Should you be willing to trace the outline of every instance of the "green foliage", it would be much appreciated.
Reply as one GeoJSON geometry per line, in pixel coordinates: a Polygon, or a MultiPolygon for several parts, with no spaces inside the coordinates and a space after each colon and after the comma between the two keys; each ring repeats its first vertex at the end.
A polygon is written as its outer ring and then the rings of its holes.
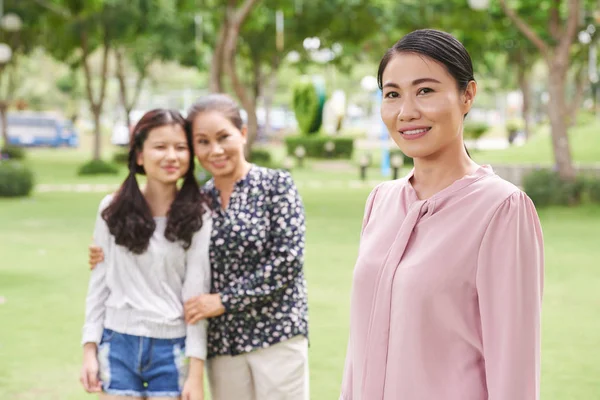
{"type": "Polygon", "coordinates": [[[289,136],[285,138],[285,142],[288,155],[294,156],[294,152],[298,146],[303,146],[306,152],[306,157],[317,158],[327,158],[329,157],[341,159],[351,159],[354,148],[354,139],[346,137],[318,135],[306,136],[289,136]],[[335,145],[330,157],[326,149],[326,143],[331,141],[335,145]]]}
{"type": "Polygon", "coordinates": [[[16,160],[22,160],[26,158],[26,152],[24,148],[15,146],[7,145],[0,150],[0,153],[5,156],[9,159],[16,160]]]}
{"type": "Polygon", "coordinates": [[[254,163],[254,164],[266,167],[272,167],[273,165],[272,157],[270,152],[268,149],[252,148],[250,155],[250,162],[254,163]]]}
{"type": "Polygon", "coordinates": [[[523,180],[523,186],[524,190],[532,200],[537,207],[545,207],[553,205],[574,205],[580,202],[581,197],[584,187],[584,182],[580,177],[574,182],[567,182],[561,179],[556,171],[545,169],[539,169],[525,176],[523,180]]]}
{"type": "Polygon", "coordinates": [[[464,125],[464,137],[467,139],[477,140],[488,131],[489,127],[486,123],[482,122],[471,121],[467,121],[464,125]]]}
{"type": "Polygon", "coordinates": [[[292,103],[298,125],[302,133],[308,135],[317,133],[320,128],[322,121],[322,115],[324,100],[324,95],[317,84],[311,79],[307,77],[303,77],[293,86],[293,96],[292,103]]]}
{"type": "Polygon", "coordinates": [[[585,188],[585,189],[588,194],[590,201],[600,204],[600,177],[593,177],[595,178],[590,178],[586,181],[585,188]]]}
{"type": "Polygon", "coordinates": [[[112,161],[117,164],[123,164],[127,165],[129,161],[129,153],[127,149],[121,149],[113,154],[113,156],[112,161]]]}
{"type": "Polygon", "coordinates": [[[20,162],[16,161],[0,161],[0,197],[21,197],[28,196],[32,191],[34,184],[34,180],[33,173],[30,169],[20,162]]]}
{"type": "Polygon", "coordinates": [[[524,129],[524,121],[520,118],[510,118],[506,123],[506,130],[510,133],[512,133],[520,131],[524,129]]]}
{"type": "Polygon", "coordinates": [[[118,168],[112,164],[106,162],[102,160],[91,160],[80,167],[78,171],[78,175],[82,176],[87,175],[104,175],[113,174],[113,175],[118,173],[118,168]]]}

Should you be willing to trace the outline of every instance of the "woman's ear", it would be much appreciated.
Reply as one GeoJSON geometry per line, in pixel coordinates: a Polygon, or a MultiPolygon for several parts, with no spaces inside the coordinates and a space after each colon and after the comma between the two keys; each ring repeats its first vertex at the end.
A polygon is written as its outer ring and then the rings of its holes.
{"type": "Polygon", "coordinates": [[[246,125],[244,125],[240,131],[242,136],[242,138],[244,143],[247,143],[247,136],[248,130],[246,125]]]}
{"type": "Polygon", "coordinates": [[[143,156],[142,151],[138,151],[140,152],[136,152],[136,162],[138,166],[143,166],[143,156]]]}
{"type": "Polygon", "coordinates": [[[463,115],[468,113],[472,107],[477,91],[477,83],[474,81],[470,81],[467,86],[461,98],[462,99],[463,115]]]}

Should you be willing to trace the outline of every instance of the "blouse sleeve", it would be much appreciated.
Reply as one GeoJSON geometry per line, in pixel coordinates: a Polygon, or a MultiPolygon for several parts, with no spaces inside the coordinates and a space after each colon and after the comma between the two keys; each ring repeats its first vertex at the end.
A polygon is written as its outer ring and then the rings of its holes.
{"type": "MultiPolygon", "coordinates": [[[[186,252],[186,271],[182,291],[182,297],[184,302],[193,297],[210,292],[211,279],[209,254],[210,238],[212,226],[212,220],[205,215],[202,228],[194,234],[190,248],[186,252]]],[[[186,356],[204,360],[206,359],[207,351],[207,337],[208,321],[204,319],[192,325],[187,325],[186,346],[186,356]]]]}
{"type": "Polygon", "coordinates": [[[540,368],[540,334],[544,260],[542,231],[535,208],[531,200],[521,191],[512,195],[500,206],[491,220],[483,239],[479,254],[476,280],[481,322],[484,360],[489,400],[539,400],[540,368]]]}
{"type": "Polygon", "coordinates": [[[257,265],[252,274],[235,286],[225,288],[221,293],[223,304],[227,312],[240,312],[251,306],[270,301],[272,294],[289,286],[303,270],[305,238],[305,223],[304,208],[299,194],[289,173],[280,172],[276,177],[271,198],[272,203],[270,211],[270,230],[269,234],[271,242],[270,250],[263,265],[257,265]]]}
{"type": "Polygon", "coordinates": [[[102,211],[109,205],[112,199],[112,194],[104,198],[100,204],[97,214],[93,236],[93,243],[102,248],[104,255],[104,261],[98,264],[91,273],[88,286],[88,291],[86,299],[86,306],[85,321],[83,331],[82,344],[89,343],[99,343],[101,339],[104,326],[104,319],[106,307],[105,304],[110,294],[110,291],[106,283],[106,275],[107,265],[110,259],[110,233],[107,225],[101,215],[102,211]]]}
{"type": "MultiPolygon", "coordinates": [[[[351,331],[350,331],[343,375],[341,392],[339,400],[349,400],[352,398],[353,376],[353,358],[351,341],[352,341],[351,331]]],[[[361,237],[364,230],[368,223],[371,212],[374,204],[375,198],[379,189],[380,185],[373,189],[367,199],[362,222],[361,237]]]]}

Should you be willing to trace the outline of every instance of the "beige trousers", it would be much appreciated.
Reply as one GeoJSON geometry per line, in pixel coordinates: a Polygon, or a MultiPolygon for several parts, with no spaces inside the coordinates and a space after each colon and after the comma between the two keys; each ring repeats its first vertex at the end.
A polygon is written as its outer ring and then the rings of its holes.
{"type": "Polygon", "coordinates": [[[207,361],[207,368],[212,400],[309,400],[308,342],[305,336],[297,336],[291,339],[279,343],[270,347],[235,356],[219,356],[207,361]]]}

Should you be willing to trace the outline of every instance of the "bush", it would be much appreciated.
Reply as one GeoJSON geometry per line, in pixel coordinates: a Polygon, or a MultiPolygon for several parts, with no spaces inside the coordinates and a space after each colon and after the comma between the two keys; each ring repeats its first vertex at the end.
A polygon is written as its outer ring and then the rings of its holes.
{"type": "Polygon", "coordinates": [[[352,159],[354,140],[355,139],[346,137],[332,136],[317,135],[315,136],[289,136],[285,138],[285,142],[288,155],[293,156],[295,151],[298,146],[303,146],[306,152],[306,157],[317,158],[327,158],[352,159]],[[328,142],[333,143],[333,150],[329,153],[325,147],[328,142]]]}
{"type": "Polygon", "coordinates": [[[106,162],[102,160],[92,160],[81,166],[77,174],[81,176],[86,175],[94,175],[113,174],[113,175],[118,173],[118,169],[115,165],[106,162]]]}
{"type": "Polygon", "coordinates": [[[600,203],[600,178],[596,177],[594,178],[590,178],[586,183],[586,190],[589,196],[589,198],[592,202],[596,203],[600,203]]]}
{"type": "Polygon", "coordinates": [[[316,134],[320,129],[322,122],[322,118],[323,108],[325,100],[324,89],[310,78],[304,77],[296,83],[293,88],[292,105],[298,125],[302,133],[308,135],[316,134]]]}
{"type": "Polygon", "coordinates": [[[484,134],[488,131],[489,127],[487,124],[482,122],[469,121],[464,124],[464,135],[465,139],[477,140],[484,134]]]}
{"type": "Polygon", "coordinates": [[[266,149],[255,148],[250,151],[250,162],[260,166],[268,167],[272,167],[272,157],[270,152],[266,149]]]}
{"type": "Polygon", "coordinates": [[[25,149],[24,148],[15,146],[8,145],[4,147],[0,150],[1,154],[2,152],[2,157],[0,157],[0,158],[7,157],[8,159],[15,160],[21,160],[25,159],[26,155],[25,149]]]}
{"type": "Polygon", "coordinates": [[[566,182],[561,179],[556,171],[545,169],[541,169],[532,172],[524,177],[523,182],[523,186],[525,191],[537,207],[544,207],[552,205],[571,205],[579,203],[584,187],[584,182],[580,177],[574,182],[566,182]]]}
{"type": "Polygon", "coordinates": [[[127,165],[129,161],[129,152],[125,150],[119,150],[113,154],[113,158],[112,161],[117,164],[122,164],[127,165]]]}
{"type": "Polygon", "coordinates": [[[0,197],[19,197],[28,196],[32,191],[34,184],[34,180],[32,171],[20,162],[14,161],[4,161],[0,163],[0,197]]]}

